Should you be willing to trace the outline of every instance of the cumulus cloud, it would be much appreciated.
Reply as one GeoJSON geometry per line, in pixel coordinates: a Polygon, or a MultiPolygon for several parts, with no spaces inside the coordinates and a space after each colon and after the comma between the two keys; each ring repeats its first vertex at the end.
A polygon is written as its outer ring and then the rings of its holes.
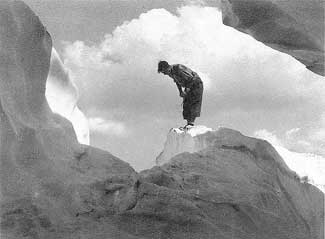
{"type": "MultiPolygon", "coordinates": [[[[181,100],[178,96],[175,84],[167,77],[157,73],[157,61],[166,60],[171,63],[181,63],[188,66],[200,74],[205,86],[202,113],[200,122],[210,127],[220,124],[240,130],[251,134],[259,128],[265,128],[271,131],[285,132],[299,127],[301,131],[290,134],[298,138],[301,145],[305,143],[303,135],[320,139],[324,137],[322,131],[317,131],[322,120],[321,111],[325,102],[325,81],[321,77],[310,72],[300,63],[290,56],[273,50],[249,36],[222,24],[221,12],[216,8],[199,5],[180,7],[175,15],[164,9],[153,9],[119,26],[111,33],[107,33],[100,42],[92,44],[81,41],[66,43],[64,58],[65,65],[69,68],[80,90],[80,104],[90,117],[102,117],[126,124],[145,138],[154,138],[153,131],[141,131],[137,129],[159,127],[166,129],[176,126],[181,120],[181,100]],[[156,118],[161,118],[158,126],[156,118]]],[[[149,143],[145,147],[157,148],[162,146],[154,146],[149,143]]],[[[301,147],[293,143],[296,140],[292,137],[292,146],[301,147]]],[[[318,147],[308,146],[311,151],[318,147]]],[[[135,144],[134,149],[142,146],[135,144]]],[[[154,161],[155,154],[150,160],[154,161]]],[[[132,157],[141,157],[136,154],[132,157]]]]}
{"type": "Polygon", "coordinates": [[[102,134],[111,134],[119,136],[125,136],[127,133],[125,125],[123,123],[110,120],[108,120],[98,117],[94,117],[96,118],[90,118],[89,121],[90,130],[102,134]]]}
{"type": "Polygon", "coordinates": [[[265,129],[262,129],[255,132],[255,137],[256,137],[267,140],[267,141],[273,145],[282,146],[282,144],[275,134],[265,129]]]}
{"type": "MultiPolygon", "coordinates": [[[[116,28],[112,34],[107,34],[102,42],[96,45],[86,45],[82,40],[67,45],[65,55],[65,62],[80,78],[79,83],[86,92],[99,93],[98,104],[104,99],[109,103],[116,94],[126,97],[126,93],[143,101],[145,96],[155,103],[160,100],[156,95],[163,89],[167,90],[167,81],[162,81],[163,77],[156,74],[157,62],[161,59],[165,59],[173,63],[182,63],[189,66],[200,73],[208,91],[218,100],[220,106],[226,108],[233,107],[237,105],[251,109],[270,107],[270,108],[293,107],[315,100],[314,88],[310,89],[306,76],[319,80],[318,76],[306,73],[304,67],[291,57],[271,49],[256,41],[252,38],[222,24],[220,11],[215,8],[194,6],[189,6],[178,9],[180,15],[176,16],[163,9],[155,9],[143,14],[139,17],[116,28]],[[223,95],[215,95],[215,91],[222,91],[223,95]],[[211,79],[215,82],[211,85],[211,79]]],[[[167,100],[166,104],[170,106],[172,102],[167,100]]],[[[91,94],[84,93],[85,98],[91,94]]]]}
{"type": "Polygon", "coordinates": [[[185,5],[197,5],[202,6],[206,4],[207,3],[203,0],[184,0],[185,5]]]}

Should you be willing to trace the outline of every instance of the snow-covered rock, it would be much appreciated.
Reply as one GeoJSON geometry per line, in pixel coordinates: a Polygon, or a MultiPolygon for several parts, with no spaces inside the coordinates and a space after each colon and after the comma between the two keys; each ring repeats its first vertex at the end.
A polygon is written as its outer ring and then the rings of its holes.
{"type": "MultiPolygon", "coordinates": [[[[0,203],[1,209],[0,238],[60,238],[61,230],[68,230],[70,223],[74,222],[76,215],[86,212],[91,208],[100,208],[105,205],[106,210],[118,211],[132,203],[132,196],[124,197],[131,194],[125,187],[135,184],[135,171],[126,163],[107,152],[84,145],[79,144],[71,122],[57,114],[53,113],[49,106],[45,96],[46,82],[49,70],[52,48],[51,38],[37,16],[21,1],[11,1],[1,0],[0,5],[0,187],[0,203]],[[107,195],[105,202],[101,201],[101,194],[107,195]]],[[[65,236],[61,238],[70,238],[65,236]]]]}
{"type": "Polygon", "coordinates": [[[279,0],[221,0],[222,5],[223,20],[224,24],[231,26],[238,30],[246,33],[258,40],[275,49],[288,54],[292,56],[304,64],[307,68],[315,73],[325,76],[324,61],[325,44],[324,43],[324,17],[325,13],[324,8],[324,1],[318,0],[287,0],[283,1],[279,0]]]}
{"type": "MultiPolygon", "coordinates": [[[[202,126],[196,126],[186,131],[176,128],[171,129],[167,136],[163,151],[159,155],[156,159],[156,165],[160,166],[167,162],[169,162],[171,158],[178,154],[186,152],[192,153],[200,151],[209,147],[217,146],[222,141],[223,143],[227,139],[232,145],[235,141],[237,145],[242,145],[244,141],[249,145],[257,139],[249,138],[250,143],[247,142],[248,137],[242,135],[238,132],[230,129],[220,127],[216,130],[202,126]]],[[[277,159],[283,165],[288,165],[291,171],[295,171],[302,181],[307,181],[320,189],[324,192],[325,184],[324,177],[325,163],[320,156],[319,160],[311,155],[292,152],[274,142],[273,148],[274,147],[281,157],[277,159]],[[313,160],[310,159],[312,156],[313,160]]]]}
{"type": "Polygon", "coordinates": [[[180,153],[187,152],[196,152],[202,149],[207,147],[210,143],[206,141],[206,139],[201,137],[205,133],[213,130],[204,126],[197,126],[186,131],[176,128],[171,129],[167,136],[167,139],[165,143],[164,149],[161,153],[156,159],[156,165],[162,165],[168,161],[174,156],[180,153]]]}
{"type": "MultiPolygon", "coordinates": [[[[157,165],[161,165],[167,162],[174,156],[181,153],[186,152],[193,153],[211,147],[217,147],[230,145],[232,147],[240,147],[244,146],[253,151],[257,147],[256,145],[261,142],[260,140],[243,136],[240,132],[225,128],[220,127],[216,130],[213,130],[204,126],[196,126],[185,131],[176,128],[172,129],[169,133],[163,150],[160,155],[156,158],[157,165]]],[[[289,171],[290,171],[283,160],[272,147],[267,148],[276,160],[279,165],[289,171]]]]}
{"type": "MultiPolygon", "coordinates": [[[[314,186],[302,181],[295,172],[289,169],[285,162],[271,145],[266,141],[245,136],[238,132],[230,129],[222,128],[215,130],[208,129],[204,130],[200,127],[195,127],[186,132],[175,129],[170,131],[163,151],[156,160],[162,167],[156,167],[142,173],[147,180],[158,185],[175,190],[175,194],[183,193],[188,195],[193,195],[193,202],[185,196],[178,200],[188,200],[182,205],[193,205],[186,210],[202,209],[202,218],[209,222],[205,226],[203,235],[208,238],[235,238],[324,238],[324,194],[314,186]],[[218,229],[213,231],[213,227],[218,229]]],[[[177,214],[186,209],[172,208],[177,214]]]]}

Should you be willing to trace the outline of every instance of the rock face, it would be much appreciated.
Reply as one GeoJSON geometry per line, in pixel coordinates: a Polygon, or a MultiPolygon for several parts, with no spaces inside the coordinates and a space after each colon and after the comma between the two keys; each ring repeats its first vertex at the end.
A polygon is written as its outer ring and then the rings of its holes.
{"type": "Polygon", "coordinates": [[[137,173],[126,163],[107,152],[91,147],[79,144],[71,123],[61,116],[52,112],[46,100],[45,93],[46,80],[49,72],[52,47],[50,36],[36,15],[21,1],[1,0],[0,5],[0,191],[0,239],[26,238],[31,239],[141,239],[169,238],[206,239],[210,238],[239,239],[251,238],[268,239],[322,239],[324,235],[324,194],[311,185],[301,182],[286,165],[271,145],[264,141],[246,137],[235,131],[227,129],[220,129],[216,131],[202,127],[193,129],[187,133],[171,131],[165,148],[158,160],[161,166],[137,173]]]}
{"type": "Polygon", "coordinates": [[[283,1],[275,0],[221,0],[222,4],[223,20],[224,24],[231,26],[254,37],[254,38],[279,51],[289,54],[304,64],[310,70],[320,75],[325,76],[324,61],[324,30],[325,26],[324,21],[324,1],[318,0],[287,0],[283,1]]]}
{"type": "Polygon", "coordinates": [[[8,1],[2,0],[0,4],[0,131],[0,174],[1,230],[0,238],[70,238],[66,236],[61,237],[60,231],[69,228],[70,223],[74,222],[76,216],[88,212],[89,208],[102,207],[101,193],[112,192],[109,197],[105,197],[105,208],[119,208],[128,207],[128,202],[124,202],[123,196],[126,191],[121,189],[126,185],[133,185],[135,172],[129,165],[110,154],[101,150],[79,144],[71,123],[67,120],[51,111],[45,97],[45,89],[50,63],[52,47],[51,38],[37,16],[21,1],[8,1]],[[113,194],[117,189],[121,190],[118,195],[113,194]]]}
{"type": "Polygon", "coordinates": [[[187,205],[202,209],[200,214],[206,221],[210,221],[206,224],[218,229],[214,231],[209,227],[202,230],[207,233],[205,238],[324,238],[324,195],[312,185],[301,183],[296,174],[287,167],[285,163],[272,146],[265,141],[244,136],[238,132],[229,129],[221,128],[215,131],[207,128],[204,134],[201,126],[198,133],[196,127],[186,133],[176,130],[170,132],[167,138],[174,141],[173,145],[166,142],[164,150],[156,160],[163,166],[145,172],[146,177],[157,184],[187,193],[193,197],[187,205]],[[170,155],[176,155],[170,161],[165,157],[166,152],[170,155]],[[193,153],[181,152],[187,150],[193,153]]]}

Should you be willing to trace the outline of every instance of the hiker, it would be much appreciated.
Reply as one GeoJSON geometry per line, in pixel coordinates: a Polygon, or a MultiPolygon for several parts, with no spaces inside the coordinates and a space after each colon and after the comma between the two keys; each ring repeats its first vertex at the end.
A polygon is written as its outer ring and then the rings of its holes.
{"type": "Polygon", "coordinates": [[[158,64],[158,73],[162,73],[172,78],[176,84],[179,91],[179,95],[183,98],[183,117],[188,123],[181,129],[187,129],[194,126],[194,122],[196,118],[200,116],[202,99],[203,89],[203,83],[198,74],[187,67],[183,65],[179,64],[171,65],[166,61],[160,61],[158,64]]]}

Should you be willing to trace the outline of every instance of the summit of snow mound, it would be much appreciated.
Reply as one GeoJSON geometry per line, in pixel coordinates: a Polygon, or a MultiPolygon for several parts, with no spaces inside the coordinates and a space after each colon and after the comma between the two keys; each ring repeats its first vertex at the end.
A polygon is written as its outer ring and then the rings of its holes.
{"type": "Polygon", "coordinates": [[[172,128],[171,130],[172,132],[176,132],[178,134],[184,134],[182,135],[188,134],[192,136],[193,137],[198,135],[203,134],[207,132],[212,131],[212,128],[208,128],[208,127],[202,125],[198,125],[198,126],[191,127],[187,130],[183,131],[185,130],[178,128],[172,128]]]}
{"type": "Polygon", "coordinates": [[[281,169],[291,173],[293,173],[288,167],[285,162],[273,147],[267,141],[245,136],[239,132],[231,129],[220,127],[218,129],[214,130],[205,126],[194,126],[194,127],[184,131],[177,128],[171,129],[167,136],[163,151],[160,154],[156,159],[157,165],[162,165],[170,161],[175,156],[181,153],[187,152],[190,153],[198,152],[211,147],[232,148],[239,148],[246,149],[252,153],[266,159],[272,159],[281,169]]]}
{"type": "MultiPolygon", "coordinates": [[[[217,228],[214,237],[212,233],[206,238],[225,238],[229,239],[258,238],[262,239],[285,238],[305,239],[309,238],[320,239],[324,237],[324,194],[314,186],[306,182],[302,182],[296,173],[289,169],[284,161],[271,144],[264,140],[248,137],[235,130],[220,127],[215,130],[200,130],[194,127],[184,132],[174,128],[168,134],[164,149],[157,159],[158,167],[142,172],[142,176],[148,181],[162,187],[170,188],[177,196],[179,192],[195,195],[194,205],[212,203],[214,205],[204,209],[204,218],[210,218],[213,225],[217,228]]],[[[180,210],[175,205],[175,213],[180,210]]],[[[199,209],[205,206],[200,205],[199,209]]],[[[186,196],[181,199],[185,200],[186,196]]]]}
{"type": "Polygon", "coordinates": [[[172,128],[168,133],[163,152],[156,158],[156,164],[161,165],[166,162],[172,157],[179,153],[186,152],[194,152],[198,151],[203,148],[206,147],[205,140],[200,140],[201,137],[197,136],[203,135],[208,132],[212,131],[212,129],[205,126],[195,126],[185,131],[178,128],[172,128]]]}

